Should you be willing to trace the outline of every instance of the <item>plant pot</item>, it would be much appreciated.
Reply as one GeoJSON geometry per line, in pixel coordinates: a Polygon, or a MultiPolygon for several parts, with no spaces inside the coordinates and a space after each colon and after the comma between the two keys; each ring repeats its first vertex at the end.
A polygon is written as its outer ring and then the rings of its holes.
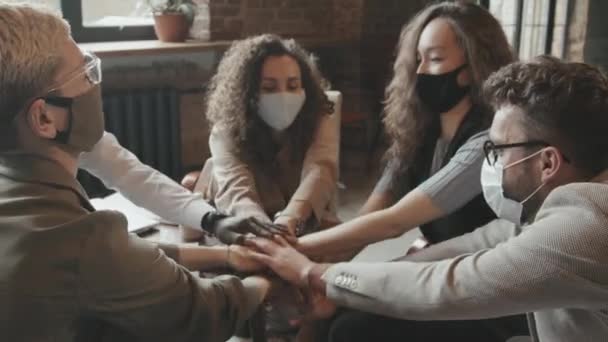
{"type": "Polygon", "coordinates": [[[167,42],[181,42],[185,41],[189,34],[190,25],[185,15],[180,13],[170,13],[166,14],[155,14],[154,19],[155,23],[154,28],[156,35],[160,41],[167,42]]]}

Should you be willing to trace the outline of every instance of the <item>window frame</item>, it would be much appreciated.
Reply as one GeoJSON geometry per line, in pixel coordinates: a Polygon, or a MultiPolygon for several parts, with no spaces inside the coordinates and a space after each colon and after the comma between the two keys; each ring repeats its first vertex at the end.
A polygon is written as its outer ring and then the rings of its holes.
{"type": "MultiPolygon", "coordinates": [[[[552,48],[555,37],[555,19],[557,7],[557,0],[547,0],[549,1],[546,33],[544,41],[544,54],[551,55],[552,53],[552,48]]],[[[516,9],[517,13],[516,20],[516,25],[513,40],[513,48],[518,56],[520,53],[521,37],[523,25],[523,14],[524,0],[516,0],[516,9]]],[[[560,58],[565,58],[566,52],[567,41],[566,41],[568,29],[570,22],[570,17],[572,10],[571,6],[573,2],[570,0],[566,0],[566,21],[564,29],[563,45],[560,58]]],[[[488,10],[490,9],[490,0],[477,0],[478,4],[488,10]]]]}
{"type": "Polygon", "coordinates": [[[61,0],[61,9],[64,18],[71,24],[72,35],[76,42],[82,43],[87,42],[127,41],[144,40],[156,40],[156,37],[153,25],[135,26],[130,26],[88,27],[84,26],[82,10],[82,0],[77,1],[71,0],[61,0]]]}

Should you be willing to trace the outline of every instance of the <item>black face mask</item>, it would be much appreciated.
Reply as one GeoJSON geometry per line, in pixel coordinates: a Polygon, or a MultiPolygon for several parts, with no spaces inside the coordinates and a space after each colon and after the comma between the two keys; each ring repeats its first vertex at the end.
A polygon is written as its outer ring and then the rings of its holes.
{"type": "Polygon", "coordinates": [[[454,70],[443,74],[434,75],[430,74],[417,74],[416,91],[422,103],[431,111],[438,114],[446,112],[452,108],[462,100],[469,92],[470,86],[461,87],[457,82],[457,75],[468,65],[465,63],[454,70]]]}

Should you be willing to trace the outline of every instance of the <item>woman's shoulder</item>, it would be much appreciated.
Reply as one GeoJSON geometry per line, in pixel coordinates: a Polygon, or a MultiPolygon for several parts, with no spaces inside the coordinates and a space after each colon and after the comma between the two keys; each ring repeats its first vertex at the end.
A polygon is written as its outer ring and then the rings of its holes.
{"type": "Polygon", "coordinates": [[[224,127],[220,125],[214,125],[211,129],[209,137],[209,146],[211,150],[212,154],[219,151],[228,152],[234,153],[237,149],[237,145],[228,128],[224,127]]]}
{"type": "Polygon", "coordinates": [[[484,145],[482,144],[489,139],[489,131],[490,130],[486,129],[472,135],[465,143],[466,144],[472,143],[484,145]]]}

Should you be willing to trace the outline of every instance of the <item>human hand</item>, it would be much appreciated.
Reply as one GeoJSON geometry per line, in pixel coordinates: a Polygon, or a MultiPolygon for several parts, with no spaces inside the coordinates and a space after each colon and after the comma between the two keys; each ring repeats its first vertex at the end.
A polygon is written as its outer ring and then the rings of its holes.
{"type": "Polygon", "coordinates": [[[252,234],[256,236],[269,238],[276,234],[281,235],[289,234],[287,229],[281,226],[275,224],[265,223],[254,217],[247,218],[235,216],[229,216],[213,212],[206,214],[202,221],[202,227],[215,235],[221,242],[229,245],[234,244],[244,244],[246,234],[252,234]]]}
{"type": "Polygon", "coordinates": [[[273,223],[286,229],[287,234],[284,234],[283,237],[292,245],[297,243],[298,228],[298,224],[299,220],[290,216],[282,215],[284,216],[278,216],[273,223]]]}
{"type": "Polygon", "coordinates": [[[280,225],[286,228],[290,235],[295,236],[296,236],[298,220],[290,216],[282,215],[284,216],[278,216],[274,221],[275,224],[280,225]]]}
{"type": "Polygon", "coordinates": [[[248,248],[234,244],[225,247],[229,250],[227,250],[227,263],[229,267],[239,272],[246,273],[258,272],[262,270],[267,267],[263,264],[255,260],[251,255],[251,250],[248,248]]]}
{"type": "Polygon", "coordinates": [[[306,257],[291,246],[283,237],[276,235],[273,239],[257,238],[253,238],[245,240],[245,245],[253,248],[259,252],[251,252],[252,259],[264,264],[270,268],[280,277],[290,283],[299,287],[308,287],[308,276],[310,271],[315,264],[306,257]]]}

